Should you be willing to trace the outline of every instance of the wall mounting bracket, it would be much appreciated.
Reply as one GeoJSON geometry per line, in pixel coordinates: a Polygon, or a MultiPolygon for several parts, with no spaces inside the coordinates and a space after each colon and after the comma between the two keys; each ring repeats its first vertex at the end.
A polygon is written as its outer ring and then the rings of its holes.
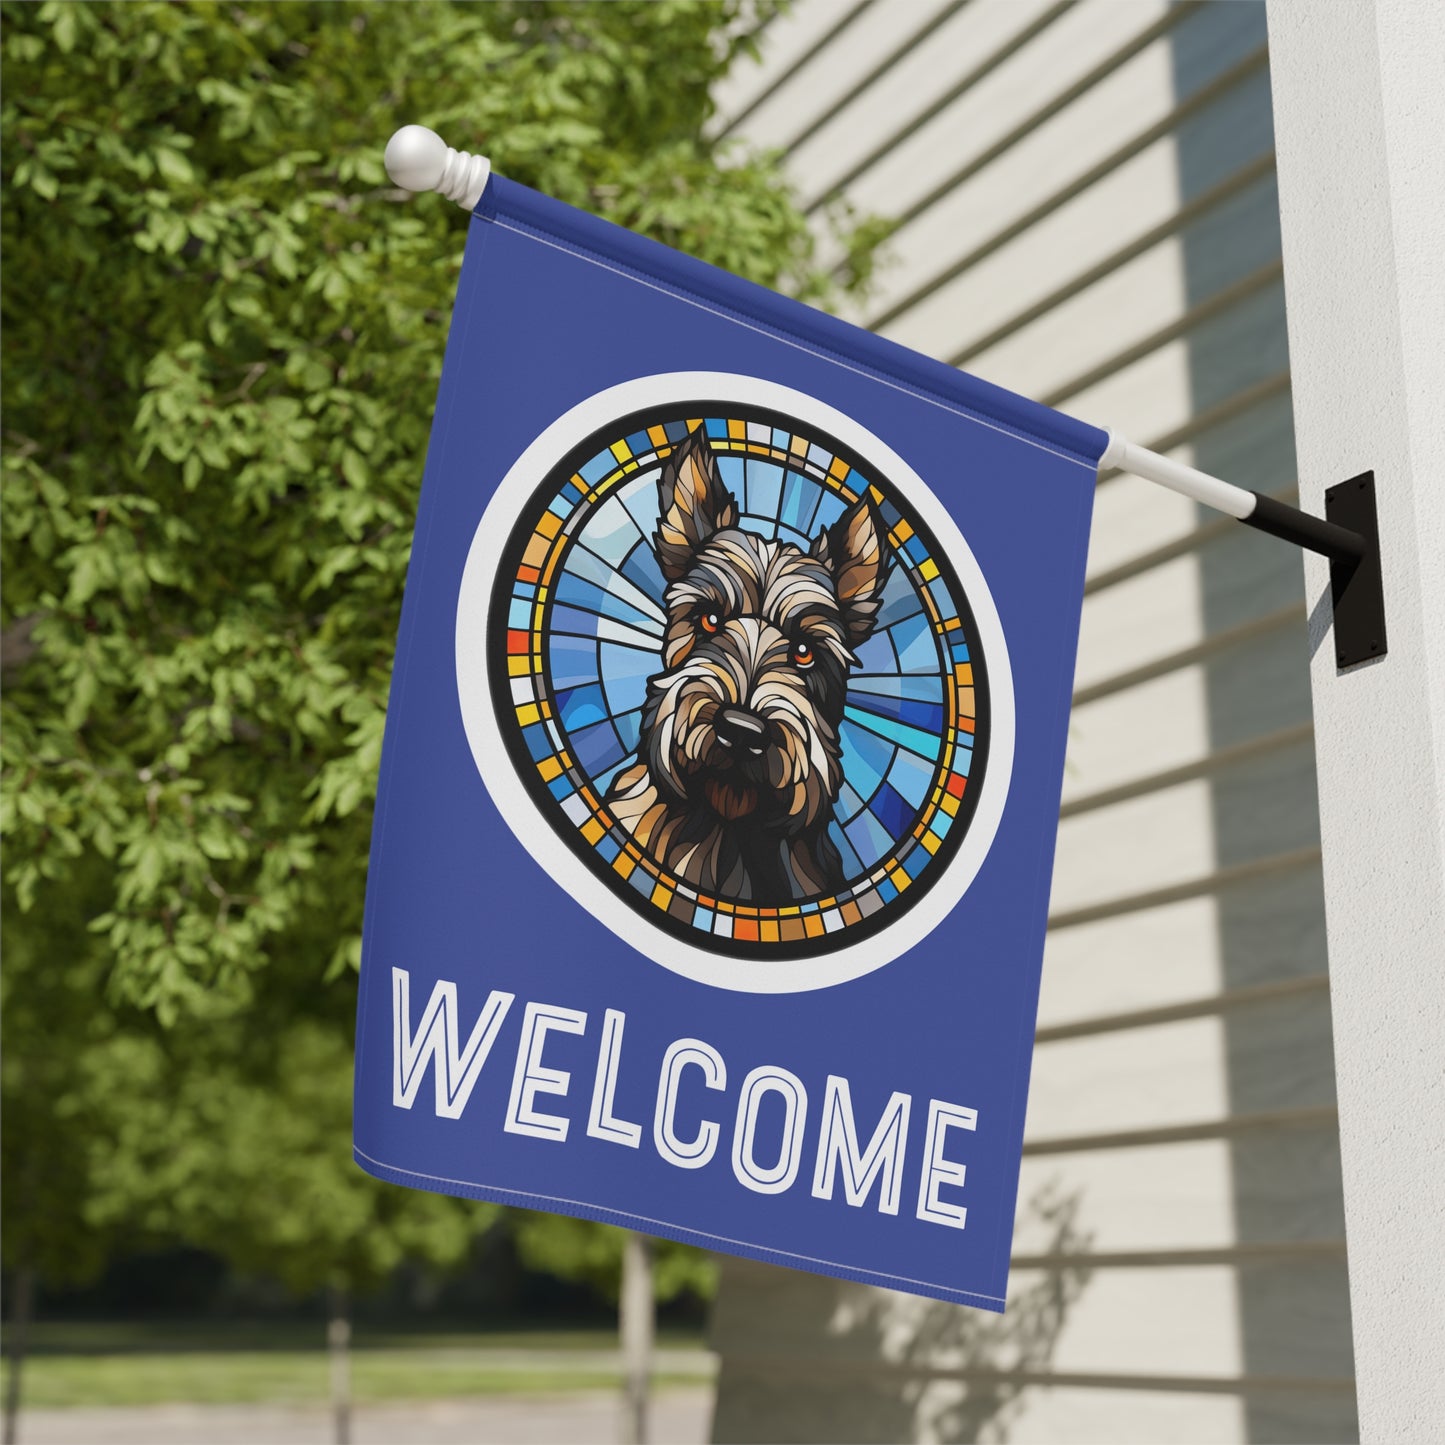
{"type": "Polygon", "coordinates": [[[1137,445],[1111,431],[1099,466],[1111,466],[1169,488],[1270,534],[1329,558],[1337,667],[1346,668],[1387,654],[1382,574],[1373,471],[1366,472],[1326,490],[1326,517],[1319,518],[1260,493],[1244,489],[1137,445]]]}

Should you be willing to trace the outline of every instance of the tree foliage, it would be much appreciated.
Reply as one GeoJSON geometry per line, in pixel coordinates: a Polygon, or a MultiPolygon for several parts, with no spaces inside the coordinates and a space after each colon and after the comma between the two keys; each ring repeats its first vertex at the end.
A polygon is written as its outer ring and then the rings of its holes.
{"type": "Polygon", "coordinates": [[[620,0],[604,5],[18,5],[5,9],[4,168],[4,625],[31,655],[8,679],[4,735],[6,878],[22,910],[65,898],[83,856],[105,858],[114,885],[92,924],[106,939],[117,993],[171,1019],[223,997],[244,1003],[257,968],[283,954],[331,978],[357,963],[365,854],[392,652],[420,470],[465,225],[453,207],[411,201],[388,187],[378,159],[386,135],[406,119],[430,123],[512,176],[764,282],[810,285],[811,236],[768,160],[721,165],[701,135],[710,88],[740,42],[718,38],[731,5],[620,0]]]}
{"type": "MultiPolygon", "coordinates": [[[[80,1228],[100,1247],[108,1227],[180,1232],[305,1282],[326,1259],[364,1276],[412,1245],[445,1259],[477,1219],[454,1200],[402,1206],[345,1160],[349,1043],[368,839],[392,656],[421,469],[466,222],[441,199],[413,200],[388,185],[379,156],[394,127],[418,120],[519,180],[764,283],[826,296],[814,239],[773,157],[721,152],[705,138],[710,88],[745,47],[739,0],[614,0],[610,3],[56,3],[3,5],[3,627],[5,662],[0,790],[6,941],[6,1177],[32,1186],[7,1198],[7,1246],[57,1261],[80,1228]],[[370,1226],[393,1242],[347,1251],[370,1226]]],[[[834,237],[864,283],[872,233],[839,218],[834,237]]]]}

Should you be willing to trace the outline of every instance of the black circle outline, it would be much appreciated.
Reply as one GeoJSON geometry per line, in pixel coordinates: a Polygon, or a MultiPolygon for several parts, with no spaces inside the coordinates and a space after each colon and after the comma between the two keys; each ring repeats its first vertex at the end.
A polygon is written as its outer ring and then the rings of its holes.
{"type": "MultiPolygon", "coordinates": [[[[512,524],[492,585],[485,656],[494,715],[510,760],[530,798],[552,829],[608,890],[659,931],[720,957],[780,961],[824,956],[878,934],[908,912],[946,873],[970,828],[987,772],[992,716],[988,666],[969,598],[938,539],[895,483],[872,465],[855,466],[860,454],[824,430],[779,409],[734,401],[700,400],[661,404],[630,412],[594,430],[550,468],[512,524]],[[704,932],[658,908],[618,875],[557,805],[522,738],[506,666],[506,617],[522,554],[535,531],[537,518],[549,507],[557,492],[600,448],[650,426],[688,418],[719,417],[775,425],[786,422],[794,436],[802,435],[822,444],[881,489],[919,535],[951,588],[967,638],[974,679],[976,729],[967,786],[953,825],[919,878],[876,912],[836,932],[792,941],[738,940],[704,932]]],[[[543,635],[556,598],[549,596],[544,606],[543,635]]]]}

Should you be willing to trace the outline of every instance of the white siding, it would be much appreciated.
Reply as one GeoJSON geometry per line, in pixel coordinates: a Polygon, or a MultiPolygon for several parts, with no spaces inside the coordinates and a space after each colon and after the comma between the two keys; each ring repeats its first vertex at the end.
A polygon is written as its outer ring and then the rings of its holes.
{"type": "MultiPolygon", "coordinates": [[[[713,1326],[722,1361],[716,1440],[1321,1441],[1356,1438],[1300,560],[1292,550],[1133,478],[1105,477],[1097,495],[1008,1309],[1003,1318],[729,1259],[713,1326]]],[[[818,206],[833,195],[902,221],[876,294],[849,314],[898,340],[1260,490],[1289,495],[1294,475],[1263,5],[1148,0],[972,0],[963,4],[802,0],[765,30],[762,62],[729,80],[719,126],[785,152],[801,194],[818,206]]]]}

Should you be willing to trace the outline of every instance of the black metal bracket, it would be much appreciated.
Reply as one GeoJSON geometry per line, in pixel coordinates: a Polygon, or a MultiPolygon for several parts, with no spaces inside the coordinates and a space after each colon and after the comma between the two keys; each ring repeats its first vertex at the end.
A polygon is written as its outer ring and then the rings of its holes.
{"type": "Polygon", "coordinates": [[[1344,668],[1385,654],[1387,650],[1381,565],[1373,472],[1367,472],[1326,490],[1324,520],[1256,492],[1256,507],[1244,523],[1329,558],[1331,566],[1331,585],[1337,666],[1344,668]]]}
{"type": "Polygon", "coordinates": [[[1371,470],[1325,491],[1326,517],[1333,523],[1352,530],[1364,539],[1364,550],[1356,562],[1348,564],[1334,558],[1331,562],[1331,586],[1337,666],[1344,668],[1383,655],[1388,651],[1374,474],[1371,470]]]}

